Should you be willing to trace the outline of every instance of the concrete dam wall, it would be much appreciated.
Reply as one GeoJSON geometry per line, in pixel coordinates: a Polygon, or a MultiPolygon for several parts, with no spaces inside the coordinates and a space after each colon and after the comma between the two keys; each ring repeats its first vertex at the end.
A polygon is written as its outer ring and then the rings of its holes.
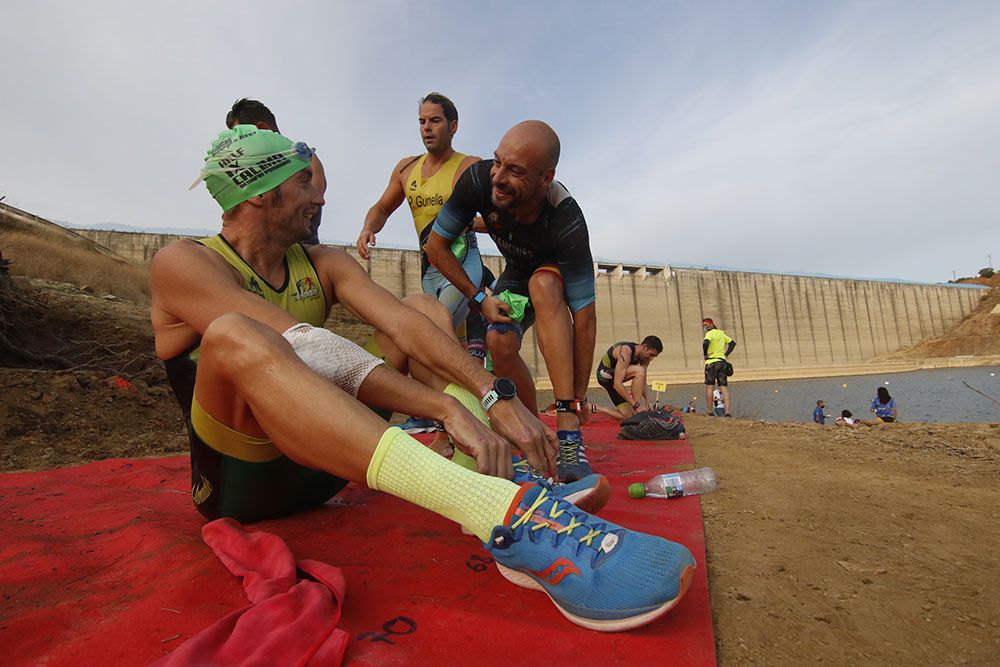
{"type": "MultiPolygon", "coordinates": [[[[710,317],[738,343],[731,360],[740,372],[857,366],[883,355],[941,334],[973,311],[987,290],[976,286],[912,283],[671,267],[596,263],[598,325],[595,367],[605,349],[618,340],[636,341],[649,334],[660,336],[665,350],[649,369],[652,376],[692,375],[702,370],[702,317],[710,317]]],[[[399,297],[420,292],[420,254],[414,250],[376,248],[367,262],[350,247],[345,249],[365,267],[374,280],[399,297]]],[[[79,232],[134,262],[147,264],[159,248],[180,236],[84,230],[79,232]]],[[[521,354],[537,377],[545,377],[545,367],[532,329],[525,339],[521,354]]],[[[503,267],[502,257],[486,256],[483,261],[498,276],[503,267]]],[[[366,337],[368,332],[361,324],[343,333],[356,339],[366,337]]],[[[344,312],[335,313],[343,326],[344,312]]]]}
{"type": "Polygon", "coordinates": [[[731,360],[737,368],[748,370],[820,368],[858,365],[944,332],[975,309],[986,290],[972,286],[926,284],[667,267],[659,268],[598,265],[598,342],[638,338],[650,334],[659,335],[664,343],[664,353],[655,361],[651,371],[654,375],[699,370],[703,367],[701,318],[710,317],[738,343],[731,360]]]}
{"type": "Polygon", "coordinates": [[[144,233],[81,229],[76,231],[80,234],[107,248],[119,256],[134,263],[148,266],[159,249],[177,239],[190,237],[170,234],[144,233]]]}

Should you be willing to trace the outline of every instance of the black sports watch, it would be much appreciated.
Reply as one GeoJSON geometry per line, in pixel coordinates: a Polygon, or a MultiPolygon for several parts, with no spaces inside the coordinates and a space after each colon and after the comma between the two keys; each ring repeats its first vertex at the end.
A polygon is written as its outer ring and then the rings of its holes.
{"type": "Polygon", "coordinates": [[[516,387],[512,380],[504,377],[499,377],[494,380],[492,389],[482,398],[481,403],[484,410],[488,412],[491,407],[501,400],[509,400],[516,397],[516,387]]]}

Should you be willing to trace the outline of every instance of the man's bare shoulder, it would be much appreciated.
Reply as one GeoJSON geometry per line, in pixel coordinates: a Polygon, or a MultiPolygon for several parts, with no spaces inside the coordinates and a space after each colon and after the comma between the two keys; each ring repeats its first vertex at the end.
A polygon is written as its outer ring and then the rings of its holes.
{"type": "Polygon", "coordinates": [[[156,252],[152,261],[151,270],[172,265],[187,258],[198,256],[206,252],[212,252],[203,245],[192,239],[178,239],[168,244],[156,252]]]}
{"type": "Polygon", "coordinates": [[[468,169],[472,166],[483,160],[480,157],[472,155],[463,158],[459,164],[458,168],[456,170],[453,180],[453,188],[456,183],[457,185],[458,180],[464,173],[468,169]]]}
{"type": "Polygon", "coordinates": [[[154,285],[163,285],[164,281],[173,282],[175,277],[186,277],[192,274],[204,275],[206,273],[214,274],[218,272],[229,275],[238,281],[239,273],[224,260],[218,253],[206,246],[191,239],[180,239],[165,246],[156,253],[152,261],[150,269],[154,285]]]}
{"type": "Polygon", "coordinates": [[[361,264],[353,255],[343,248],[320,244],[320,245],[306,247],[307,252],[314,265],[319,269],[336,273],[344,271],[361,271],[366,273],[361,264]]]}
{"type": "Polygon", "coordinates": [[[406,177],[410,169],[421,156],[417,155],[415,156],[407,156],[400,159],[397,163],[393,170],[393,174],[398,178],[402,179],[406,177]]]}

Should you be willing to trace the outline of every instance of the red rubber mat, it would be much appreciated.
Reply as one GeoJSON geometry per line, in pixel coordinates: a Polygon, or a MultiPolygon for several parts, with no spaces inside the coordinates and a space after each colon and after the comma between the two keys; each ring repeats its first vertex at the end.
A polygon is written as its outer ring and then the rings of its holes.
{"type": "MultiPolygon", "coordinates": [[[[446,520],[387,495],[353,485],[326,506],[294,517],[257,524],[285,541],[297,558],[320,560],[344,569],[347,585],[342,624],[353,637],[346,654],[348,665],[475,665],[566,664],[715,664],[714,640],[705,569],[704,537],[699,498],[631,500],[627,496],[627,484],[694,463],[688,442],[648,443],[614,440],[618,427],[607,420],[594,420],[584,429],[591,462],[613,482],[612,499],[600,515],[614,522],[684,543],[700,565],[690,591],[673,611],[650,625],[625,633],[600,633],[575,626],[560,615],[545,594],[511,585],[499,573],[477,541],[446,520]]],[[[225,615],[247,605],[240,580],[230,574],[201,539],[202,520],[189,499],[190,473],[186,457],[136,460],[110,460],[51,472],[0,474],[0,662],[9,665],[135,665],[151,663],[225,615]]]]}

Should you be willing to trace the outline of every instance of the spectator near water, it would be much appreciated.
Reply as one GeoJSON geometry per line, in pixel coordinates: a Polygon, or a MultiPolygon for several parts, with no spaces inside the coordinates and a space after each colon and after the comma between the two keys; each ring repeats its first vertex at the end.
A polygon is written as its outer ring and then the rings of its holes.
{"type": "Polygon", "coordinates": [[[722,393],[719,388],[714,388],[712,392],[712,408],[709,412],[709,416],[713,415],[722,417],[726,416],[725,409],[725,401],[722,393]]]}
{"type": "Polygon", "coordinates": [[[736,346],[736,342],[732,339],[722,330],[717,328],[711,318],[704,318],[703,323],[703,328],[705,332],[703,343],[703,354],[705,361],[706,402],[709,414],[713,413],[713,389],[717,384],[723,400],[723,415],[731,418],[730,399],[728,385],[729,365],[727,358],[736,346]]]}
{"type": "Polygon", "coordinates": [[[816,407],[813,412],[813,422],[821,425],[825,425],[825,419],[827,415],[825,413],[825,402],[822,400],[817,400],[816,407]]]}
{"type": "Polygon", "coordinates": [[[856,426],[857,420],[853,418],[853,413],[849,410],[846,409],[842,411],[840,416],[836,418],[834,424],[837,426],[847,426],[851,427],[856,426]]]}
{"type": "Polygon", "coordinates": [[[870,407],[870,411],[874,413],[878,420],[884,422],[895,422],[897,418],[897,408],[896,403],[885,387],[877,387],[877,395],[872,401],[870,407]]]}

